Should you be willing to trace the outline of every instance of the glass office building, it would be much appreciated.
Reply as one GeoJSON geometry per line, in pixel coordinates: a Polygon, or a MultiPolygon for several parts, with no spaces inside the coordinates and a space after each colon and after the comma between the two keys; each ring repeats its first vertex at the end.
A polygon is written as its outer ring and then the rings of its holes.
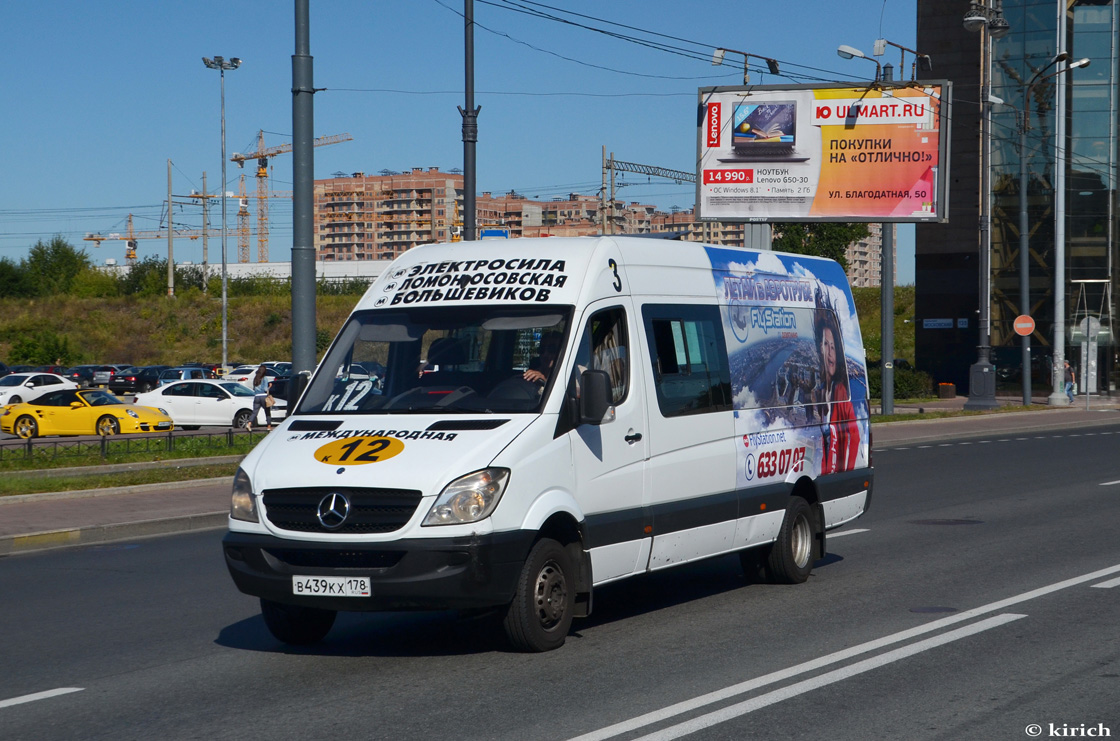
{"type": "MultiPolygon", "coordinates": [[[[999,101],[992,108],[991,345],[1001,392],[1016,394],[1021,379],[1021,340],[1012,327],[1016,316],[1028,313],[1037,323],[1032,339],[1032,383],[1036,396],[1050,393],[1050,361],[1055,333],[1056,260],[1063,259],[1065,355],[1077,368],[1094,369],[1090,385],[1092,392],[1116,391],[1120,377],[1116,346],[1117,284],[1120,274],[1117,163],[1120,21],[1116,0],[1003,0],[1003,11],[1012,31],[992,44],[992,96],[999,101]],[[1029,251],[1029,297],[1025,304],[1020,290],[1021,194],[1025,186],[1029,251]],[[1089,58],[1088,66],[1050,77],[1069,62],[1050,63],[1060,51],[1068,52],[1071,60],[1089,58]],[[1061,133],[1056,117],[1064,100],[1065,130],[1061,133]],[[1097,342],[1094,357],[1086,357],[1090,338],[1097,342]],[[1024,158],[1028,167],[1024,184],[1020,170],[1024,158]],[[1065,248],[1054,249],[1059,236],[1065,248]],[[1020,137],[1027,109],[1025,136],[1020,137]]],[[[933,57],[934,71],[928,75],[954,81],[949,224],[916,227],[917,366],[933,373],[935,381],[956,383],[962,394],[968,391],[968,369],[977,359],[979,287],[979,163],[981,34],[965,31],[961,22],[969,3],[919,0],[917,48],[933,57]],[[950,330],[943,318],[954,319],[950,330]]]]}

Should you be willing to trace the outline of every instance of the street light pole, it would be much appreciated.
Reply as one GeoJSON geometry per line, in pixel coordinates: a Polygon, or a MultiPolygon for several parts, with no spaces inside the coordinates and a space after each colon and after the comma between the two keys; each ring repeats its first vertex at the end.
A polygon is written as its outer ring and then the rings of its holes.
{"type": "Polygon", "coordinates": [[[222,218],[221,235],[221,303],[222,325],[221,339],[222,343],[222,365],[224,370],[228,363],[228,277],[226,252],[227,230],[227,198],[225,190],[226,178],[226,137],[224,79],[225,71],[236,69],[240,66],[242,59],[235,57],[228,60],[216,55],[213,59],[203,57],[204,63],[209,69],[219,69],[221,81],[221,157],[222,167],[221,190],[222,218]]]}
{"type": "Polygon", "coordinates": [[[989,5],[993,0],[974,1],[964,19],[965,30],[981,32],[981,68],[982,82],[980,94],[981,119],[980,168],[981,178],[979,220],[980,281],[979,334],[978,359],[970,368],[969,383],[969,397],[964,409],[977,410],[999,408],[995,396],[995,372],[990,360],[991,256],[991,184],[990,180],[991,120],[991,94],[992,40],[1005,35],[1011,28],[1002,15],[1000,0],[995,0],[996,6],[989,5]]]}
{"type": "MultiPolygon", "coordinates": [[[[1088,60],[1084,59],[1074,63],[1065,68],[1043,76],[1044,72],[1055,64],[1069,59],[1068,52],[1060,52],[1048,63],[1035,72],[1024,88],[1023,103],[1019,128],[1019,148],[1020,170],[1019,182],[1020,280],[1020,309],[1022,314],[1030,315],[1029,278],[1028,160],[1027,151],[1027,135],[1030,129],[1030,110],[1034,86],[1039,83],[1075,68],[1088,65],[1088,60]]],[[[1023,394],[1023,405],[1031,405],[1032,396],[1031,342],[1029,334],[1022,336],[1023,394]]]]}

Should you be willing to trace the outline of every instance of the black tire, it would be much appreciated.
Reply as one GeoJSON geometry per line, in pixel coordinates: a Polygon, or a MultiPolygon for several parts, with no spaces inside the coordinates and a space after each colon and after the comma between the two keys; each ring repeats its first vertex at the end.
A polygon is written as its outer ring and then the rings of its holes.
{"type": "Polygon", "coordinates": [[[528,652],[541,652],[556,649],[563,645],[572,622],[574,610],[575,585],[573,579],[574,571],[568,551],[557,541],[545,538],[537,542],[532,548],[519,576],[515,596],[508,608],[503,623],[506,635],[515,649],[528,652]]]}
{"type": "Polygon", "coordinates": [[[332,627],[338,614],[334,611],[279,603],[263,599],[260,600],[262,616],[270,632],[277,640],[292,645],[307,645],[319,642],[325,637],[332,627]]]}
{"type": "Polygon", "coordinates": [[[805,582],[811,572],[814,560],[814,546],[819,527],[817,521],[816,512],[803,497],[792,496],[787,506],[783,522],[777,539],[771,546],[764,562],[765,575],[770,583],[795,584],[805,582]]]}
{"type": "Polygon", "coordinates": [[[251,411],[246,409],[242,409],[235,414],[233,420],[233,427],[238,429],[246,427],[251,418],[251,411]]]}
{"type": "Polygon", "coordinates": [[[22,402],[22,398],[17,395],[11,397],[7,404],[17,404],[22,402]]]}
{"type": "Polygon", "coordinates": [[[30,439],[38,436],[38,430],[37,423],[34,418],[28,415],[24,415],[17,419],[13,427],[13,432],[19,437],[25,439],[30,439]]]}
{"type": "Polygon", "coordinates": [[[105,436],[112,436],[120,434],[120,428],[119,421],[115,418],[107,415],[100,418],[96,424],[95,430],[98,435],[105,436]]]}

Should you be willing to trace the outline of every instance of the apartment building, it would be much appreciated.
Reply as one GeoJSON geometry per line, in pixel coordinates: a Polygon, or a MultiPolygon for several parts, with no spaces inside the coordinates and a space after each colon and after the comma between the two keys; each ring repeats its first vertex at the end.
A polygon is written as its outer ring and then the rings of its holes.
{"type": "MultiPolygon", "coordinates": [[[[851,244],[844,250],[848,265],[848,276],[850,284],[854,287],[876,287],[882,285],[882,234],[883,224],[869,223],[869,236],[851,244]]],[[[893,261],[895,268],[893,278],[897,278],[897,261],[893,261]]],[[[897,224],[887,225],[897,233],[897,224]]]]}
{"type": "MultiPolygon", "coordinates": [[[[433,168],[414,168],[408,173],[381,172],[378,176],[360,173],[315,181],[314,243],[319,261],[378,260],[392,259],[418,244],[456,240],[462,237],[463,174],[443,172],[433,168]]],[[[585,236],[603,233],[634,234],[685,233],[684,239],[734,247],[745,246],[746,225],[737,223],[698,222],[693,209],[665,213],[648,204],[615,200],[613,206],[592,195],[570,194],[566,197],[542,202],[511,191],[498,196],[486,191],[476,198],[476,225],[478,229],[506,229],[510,237],[585,236]]],[[[876,272],[878,263],[878,247],[869,245],[866,251],[874,255],[876,272]]]]}
{"type": "Polygon", "coordinates": [[[314,242],[318,259],[326,261],[392,259],[418,244],[451,240],[461,222],[459,215],[463,191],[463,175],[455,173],[445,173],[436,168],[413,168],[408,173],[387,173],[371,176],[362,173],[316,181],[314,188],[314,242]]]}

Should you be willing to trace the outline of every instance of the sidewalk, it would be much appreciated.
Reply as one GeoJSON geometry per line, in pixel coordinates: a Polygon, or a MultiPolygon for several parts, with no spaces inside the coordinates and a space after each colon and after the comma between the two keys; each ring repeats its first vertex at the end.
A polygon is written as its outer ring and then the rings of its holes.
{"type": "MultiPolygon", "coordinates": [[[[75,492],[62,492],[0,497],[0,556],[72,545],[90,545],[160,534],[223,528],[227,523],[232,478],[223,478],[75,492]]],[[[1038,411],[996,413],[977,416],[884,423],[871,422],[875,448],[880,448],[966,438],[979,438],[1052,430],[1086,428],[1120,423],[1120,400],[1094,399],[1088,412],[1081,397],[1073,406],[1045,408],[1038,411]]],[[[966,397],[928,402],[921,407],[925,412],[964,408],[966,397]]],[[[895,414],[918,412],[917,406],[895,404],[895,414]]],[[[1022,399],[999,398],[999,402],[1009,408],[1019,406],[1022,399]]]]}

